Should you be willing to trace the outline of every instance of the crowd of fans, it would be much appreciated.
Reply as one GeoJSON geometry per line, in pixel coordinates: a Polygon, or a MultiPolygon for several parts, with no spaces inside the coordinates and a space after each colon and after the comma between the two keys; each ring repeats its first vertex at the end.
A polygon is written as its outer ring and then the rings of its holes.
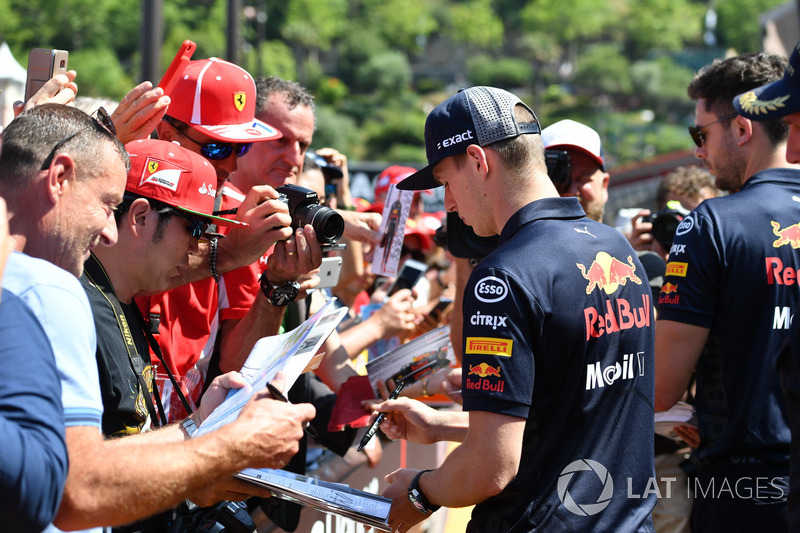
{"type": "MultiPolygon", "coordinates": [[[[76,97],[75,71],[56,76],[25,104],[4,131],[0,154],[0,343],[6,378],[0,386],[0,425],[6,444],[0,467],[0,519],[11,530],[193,531],[199,517],[229,512],[220,502],[262,512],[284,531],[296,530],[302,508],[232,476],[246,467],[282,468],[302,474],[319,448],[344,456],[364,430],[330,431],[328,421],[344,382],[366,372],[365,363],[437,327],[449,325],[456,365],[429,373],[403,389],[401,399],[365,401],[365,412],[386,412],[385,436],[424,443],[447,440],[461,443],[436,470],[387,472],[391,530],[405,532],[439,508],[475,506],[467,531],[718,531],[787,530],[798,523],[797,439],[790,439],[797,419],[795,322],[800,216],[797,123],[800,112],[800,51],[790,61],[758,52],[715,61],[686,83],[697,105],[691,134],[701,166],[679,168],[662,178],[653,210],[639,208],[622,232],[602,223],[611,181],[600,136],[592,127],[567,119],[545,127],[526,104],[500,88],[472,87],[454,95],[431,111],[425,126],[426,168],[390,165],[375,178],[373,202],[351,196],[347,154],[314,145],[315,99],[302,85],[275,77],[254,79],[239,66],[214,58],[190,61],[168,92],[145,81],[118,103],[76,97]],[[287,388],[281,373],[272,382],[290,401],[259,391],[234,422],[195,438],[196,429],[244,378],[238,372],[258,340],[296,328],[332,297],[347,316],[324,343],[322,363],[287,388]],[[386,294],[393,278],[372,273],[388,193],[414,189],[397,265],[414,259],[428,268],[415,287],[386,294]],[[342,221],[341,235],[329,240],[324,227],[294,218],[285,187],[298,187],[342,221]],[[653,412],[670,410],[679,400],[695,407],[695,422],[676,423],[670,438],[655,434],[653,412]],[[340,258],[337,283],[320,288],[320,269],[325,258],[340,258]],[[426,213],[422,196],[444,185],[445,212],[426,213]],[[436,394],[464,407],[440,412],[422,400],[436,394]]],[[[380,469],[381,440],[364,449],[369,466],[380,469]]]]}

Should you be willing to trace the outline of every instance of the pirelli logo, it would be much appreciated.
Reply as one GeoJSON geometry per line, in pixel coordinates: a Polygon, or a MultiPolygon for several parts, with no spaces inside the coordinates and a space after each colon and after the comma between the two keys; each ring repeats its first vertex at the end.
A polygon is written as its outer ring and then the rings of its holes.
{"type": "Polygon", "coordinates": [[[507,357],[511,357],[512,353],[513,340],[509,339],[482,337],[467,337],[465,354],[477,354],[494,355],[507,357]]]}
{"type": "Polygon", "coordinates": [[[665,275],[668,276],[672,276],[685,277],[687,272],[688,267],[688,263],[684,262],[670,262],[667,263],[665,275]]]}

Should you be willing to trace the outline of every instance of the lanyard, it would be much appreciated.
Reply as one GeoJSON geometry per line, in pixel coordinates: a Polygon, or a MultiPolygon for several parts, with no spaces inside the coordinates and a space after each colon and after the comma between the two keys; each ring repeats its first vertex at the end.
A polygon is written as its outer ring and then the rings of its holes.
{"type": "MultiPolygon", "coordinates": [[[[159,421],[165,426],[167,422],[155,382],[155,375],[151,366],[149,387],[145,373],[145,363],[135,346],[130,328],[120,303],[114,292],[107,274],[102,265],[92,253],[85,263],[84,268],[87,277],[91,283],[103,296],[114,312],[118,326],[128,353],[131,364],[139,382],[140,392],[143,396],[150,418],[155,422],[159,421]],[[151,394],[155,394],[159,409],[160,418],[157,417],[151,394]]],[[[135,303],[132,307],[136,309],[135,303]]]]}

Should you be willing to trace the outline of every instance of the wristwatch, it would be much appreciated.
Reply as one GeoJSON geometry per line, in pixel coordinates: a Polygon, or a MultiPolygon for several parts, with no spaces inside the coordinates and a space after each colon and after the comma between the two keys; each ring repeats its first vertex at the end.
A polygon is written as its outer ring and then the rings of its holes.
{"type": "Polygon", "coordinates": [[[277,307],[282,307],[287,305],[295,300],[299,292],[300,286],[296,281],[288,281],[278,285],[274,285],[267,279],[266,271],[261,274],[260,283],[261,291],[271,304],[277,307]]]}
{"type": "Polygon", "coordinates": [[[440,506],[431,504],[424,494],[419,486],[419,480],[424,473],[432,471],[430,470],[423,470],[416,474],[408,488],[408,497],[410,501],[419,512],[426,515],[439,509],[440,506]]]}
{"type": "Polygon", "coordinates": [[[198,430],[198,429],[194,421],[189,417],[181,421],[181,425],[189,437],[193,437],[198,430]]]}

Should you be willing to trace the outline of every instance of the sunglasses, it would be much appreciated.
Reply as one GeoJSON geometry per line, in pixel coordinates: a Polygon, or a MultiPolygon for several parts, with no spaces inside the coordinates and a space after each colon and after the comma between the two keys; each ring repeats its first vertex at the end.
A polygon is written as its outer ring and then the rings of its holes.
{"type": "Polygon", "coordinates": [[[186,138],[200,147],[200,153],[209,160],[218,161],[227,159],[231,154],[235,153],[236,157],[241,157],[247,153],[252,146],[252,143],[232,143],[217,141],[206,143],[202,143],[189,136],[186,132],[188,125],[166,115],[165,119],[171,124],[186,138]]]}
{"type": "Polygon", "coordinates": [[[701,126],[689,126],[688,130],[692,139],[697,147],[702,147],[706,139],[705,134],[702,130],[712,125],[723,121],[730,120],[738,116],[738,112],[734,112],[719,118],[717,120],[701,126]]]}
{"type": "Polygon", "coordinates": [[[187,222],[187,230],[192,237],[200,240],[206,232],[208,227],[211,223],[210,220],[200,216],[191,214],[178,209],[171,209],[170,211],[172,215],[181,218],[187,222]]]}
{"type": "Polygon", "coordinates": [[[116,129],[108,113],[103,107],[99,107],[96,111],[97,118],[90,116],[92,123],[72,134],[62,139],[55,144],[41,166],[40,170],[44,170],[48,169],[60,148],[68,142],[82,133],[92,128],[102,132],[116,140],[116,129]]]}

